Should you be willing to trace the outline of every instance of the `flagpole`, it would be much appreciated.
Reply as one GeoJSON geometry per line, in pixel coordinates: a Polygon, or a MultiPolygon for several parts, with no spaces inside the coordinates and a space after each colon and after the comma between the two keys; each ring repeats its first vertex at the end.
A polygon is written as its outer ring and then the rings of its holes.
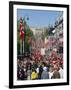
{"type": "Polygon", "coordinates": [[[23,48],[24,54],[26,54],[26,50],[25,39],[26,27],[26,19],[24,15],[24,41],[23,45],[24,49],[23,48]]]}
{"type": "Polygon", "coordinates": [[[24,18],[24,46],[23,44],[24,50],[24,56],[25,54],[25,15],[24,18]]]}
{"type": "Polygon", "coordinates": [[[22,60],[23,58],[23,38],[22,40],[22,60]]]}
{"type": "Polygon", "coordinates": [[[21,50],[22,59],[23,59],[24,47],[24,29],[23,24],[23,20],[24,19],[20,18],[20,35],[21,41],[21,45],[20,50],[21,48],[20,52],[21,50]]]}

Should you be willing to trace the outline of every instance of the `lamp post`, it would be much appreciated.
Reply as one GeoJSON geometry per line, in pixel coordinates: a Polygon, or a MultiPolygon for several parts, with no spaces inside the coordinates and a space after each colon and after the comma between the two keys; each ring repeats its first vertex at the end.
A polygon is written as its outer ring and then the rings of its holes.
{"type": "MultiPolygon", "coordinates": [[[[22,43],[23,45],[22,49],[23,49],[24,55],[27,53],[26,42],[26,32],[27,26],[26,21],[26,17],[24,15],[24,37],[23,41],[25,42],[22,43]],[[23,48],[24,47],[24,50],[23,48]]],[[[29,20],[28,16],[27,19],[28,20],[29,20]]]]}
{"type": "Polygon", "coordinates": [[[23,39],[24,35],[23,26],[23,21],[21,17],[20,19],[20,34],[21,44],[22,44],[20,48],[21,50],[21,54],[23,59],[23,39]]]}
{"type": "Polygon", "coordinates": [[[25,55],[26,49],[25,44],[25,40],[26,28],[26,22],[24,17],[24,53],[25,55]]]}

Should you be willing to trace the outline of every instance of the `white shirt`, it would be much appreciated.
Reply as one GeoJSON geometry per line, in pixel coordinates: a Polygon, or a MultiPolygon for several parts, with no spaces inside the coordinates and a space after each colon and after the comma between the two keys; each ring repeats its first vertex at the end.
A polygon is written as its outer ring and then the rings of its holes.
{"type": "Polygon", "coordinates": [[[63,78],[63,69],[61,67],[59,71],[60,75],[60,78],[63,78]]]}
{"type": "Polygon", "coordinates": [[[37,67],[36,72],[39,73],[39,68],[38,69],[37,67]]]}
{"type": "Polygon", "coordinates": [[[49,72],[49,78],[50,80],[53,75],[53,72],[49,72]]]}

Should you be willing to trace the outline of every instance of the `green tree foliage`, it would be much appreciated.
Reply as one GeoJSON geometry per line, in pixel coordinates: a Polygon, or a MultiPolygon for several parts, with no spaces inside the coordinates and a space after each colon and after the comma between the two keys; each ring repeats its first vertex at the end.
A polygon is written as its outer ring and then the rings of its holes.
{"type": "Polygon", "coordinates": [[[20,22],[21,21],[17,20],[17,54],[20,54],[20,31],[19,28],[20,30],[19,26],[20,22]]]}

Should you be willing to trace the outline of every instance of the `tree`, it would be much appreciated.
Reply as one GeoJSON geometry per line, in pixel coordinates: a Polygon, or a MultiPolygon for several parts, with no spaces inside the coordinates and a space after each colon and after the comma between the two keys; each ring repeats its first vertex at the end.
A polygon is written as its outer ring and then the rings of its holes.
{"type": "MultiPolygon", "coordinates": [[[[33,39],[34,38],[33,31],[32,31],[27,23],[27,21],[24,21],[24,18],[23,21],[23,26],[25,22],[25,27],[26,25],[25,29],[24,33],[25,31],[24,44],[25,45],[24,50],[26,52],[30,52],[31,39],[33,39]]],[[[19,41],[21,41],[20,34],[20,20],[17,20],[17,54],[20,54],[20,45],[23,44],[19,41]]]]}

